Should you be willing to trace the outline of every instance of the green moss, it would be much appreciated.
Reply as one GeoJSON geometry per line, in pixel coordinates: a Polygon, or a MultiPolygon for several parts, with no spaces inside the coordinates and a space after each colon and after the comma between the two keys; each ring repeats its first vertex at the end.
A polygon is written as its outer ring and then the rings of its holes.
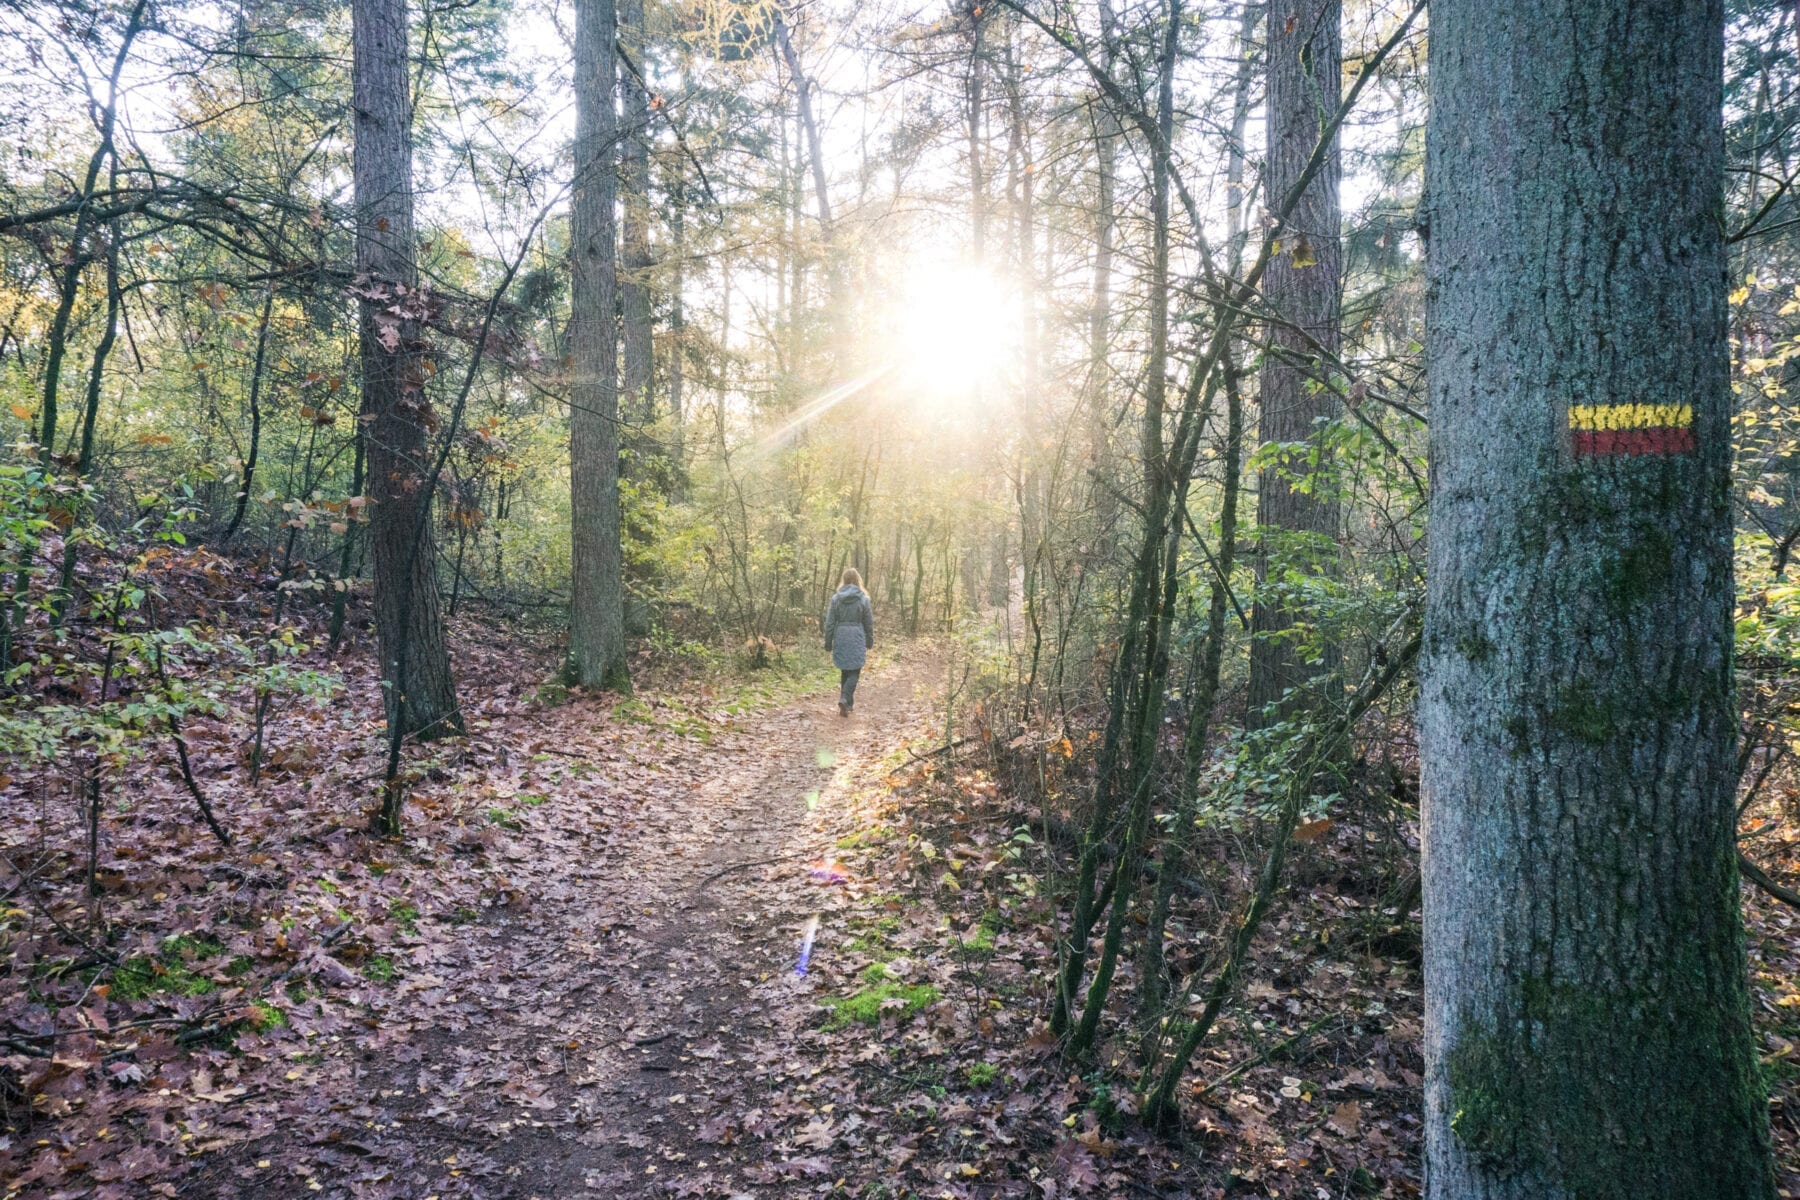
{"type": "Polygon", "coordinates": [[[852,1023],[875,1025],[891,1011],[903,1019],[910,1017],[938,999],[938,988],[929,984],[902,985],[890,979],[886,966],[873,964],[862,972],[862,978],[867,986],[848,996],[828,998],[825,1003],[830,1011],[826,1027],[832,1029],[842,1028],[852,1023]]]}
{"type": "Polygon", "coordinates": [[[1561,690],[1549,714],[1549,720],[1552,727],[1581,741],[1594,745],[1607,745],[1618,733],[1619,721],[1613,701],[1600,699],[1588,684],[1581,683],[1561,690]]]}
{"type": "Polygon", "coordinates": [[[397,900],[390,905],[390,915],[400,930],[409,935],[416,932],[417,924],[420,914],[418,909],[409,903],[397,900]]]}
{"type": "Polygon", "coordinates": [[[398,973],[392,960],[385,956],[373,956],[362,966],[363,974],[372,981],[378,983],[390,983],[396,978],[398,973]]]}
{"type": "Polygon", "coordinates": [[[115,999],[133,1001],[157,994],[196,996],[217,991],[217,985],[210,979],[193,971],[190,964],[194,961],[216,957],[224,951],[224,945],[213,938],[192,934],[184,934],[165,939],[157,955],[139,955],[127,959],[113,972],[110,995],[115,999]]]}
{"type": "Polygon", "coordinates": [[[997,934],[1000,927],[1000,914],[995,909],[984,912],[971,937],[956,940],[958,948],[966,954],[985,955],[991,954],[995,948],[997,934]]]}
{"type": "Polygon", "coordinates": [[[834,844],[835,848],[842,850],[850,850],[879,843],[887,838],[889,831],[885,826],[876,825],[838,839],[834,844]]]}
{"type": "Polygon", "coordinates": [[[1522,991],[1519,1018],[1483,1031],[1466,1029],[1447,1058],[1454,1135],[1486,1169],[1502,1176],[1521,1174],[1549,1180],[1573,1200],[1635,1200],[1648,1195],[1670,1200],[1710,1200],[1714,1197],[1766,1195],[1767,1133],[1758,1131],[1764,1108],[1745,1030],[1716,1010],[1718,999],[1700,982],[1693,991],[1692,1012],[1673,1011],[1669,1001],[1531,981],[1522,991]]]}
{"type": "Polygon", "coordinates": [[[628,698],[615,703],[610,710],[614,720],[622,722],[644,725],[654,725],[654,714],[649,705],[640,699],[628,698]]]}
{"type": "Polygon", "coordinates": [[[569,700],[569,684],[559,677],[552,677],[544,682],[537,690],[535,698],[541,706],[549,708],[560,707],[569,700]]]}
{"type": "Polygon", "coordinates": [[[513,812],[501,807],[490,807],[485,810],[485,816],[490,823],[513,831],[522,830],[522,825],[513,812]]]}
{"type": "Polygon", "coordinates": [[[873,920],[865,918],[855,921],[862,931],[846,943],[846,949],[859,952],[876,952],[882,950],[890,938],[901,928],[901,919],[896,915],[888,915],[873,920]]]}
{"type": "Polygon", "coordinates": [[[965,1076],[970,1086],[977,1089],[990,1087],[998,1076],[998,1068],[992,1064],[985,1062],[969,1064],[965,1071],[965,1076]]]}
{"type": "Polygon", "coordinates": [[[288,1025],[288,1020],[284,1011],[268,1001],[258,1000],[251,1004],[247,1022],[256,1032],[261,1033],[288,1025]]]}

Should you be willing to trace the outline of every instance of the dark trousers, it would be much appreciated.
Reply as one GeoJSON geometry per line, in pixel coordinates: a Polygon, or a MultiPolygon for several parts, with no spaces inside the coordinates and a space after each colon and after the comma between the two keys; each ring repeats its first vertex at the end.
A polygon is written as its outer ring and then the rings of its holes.
{"type": "Polygon", "coordinates": [[[840,704],[847,708],[853,706],[855,692],[861,671],[860,669],[846,669],[841,671],[840,694],[840,704]]]}

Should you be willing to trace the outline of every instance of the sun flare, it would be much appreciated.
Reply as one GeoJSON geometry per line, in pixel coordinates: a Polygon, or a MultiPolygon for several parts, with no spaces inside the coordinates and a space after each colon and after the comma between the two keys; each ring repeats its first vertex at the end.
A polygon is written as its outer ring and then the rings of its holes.
{"type": "Polygon", "coordinates": [[[903,277],[898,310],[895,315],[893,363],[905,384],[925,398],[964,399],[996,380],[1008,359],[1016,325],[1016,308],[991,272],[962,262],[928,262],[911,266],[903,277]]]}

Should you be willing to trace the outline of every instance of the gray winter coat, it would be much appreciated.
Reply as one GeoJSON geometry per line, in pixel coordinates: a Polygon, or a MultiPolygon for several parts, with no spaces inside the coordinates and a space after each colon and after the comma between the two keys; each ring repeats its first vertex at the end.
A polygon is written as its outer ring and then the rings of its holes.
{"type": "Polygon", "coordinates": [[[866,594],[858,586],[847,584],[840,588],[828,604],[824,620],[825,647],[832,652],[834,665],[841,670],[859,670],[863,668],[868,650],[873,648],[873,621],[871,604],[866,594]]]}

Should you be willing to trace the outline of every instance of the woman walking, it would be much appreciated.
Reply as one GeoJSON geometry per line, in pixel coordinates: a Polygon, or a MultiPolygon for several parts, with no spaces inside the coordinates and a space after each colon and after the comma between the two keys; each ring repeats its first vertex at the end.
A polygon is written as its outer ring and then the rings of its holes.
{"type": "Polygon", "coordinates": [[[824,646],[832,652],[834,665],[841,670],[839,709],[841,716],[847,717],[853,708],[855,689],[869,649],[873,649],[873,623],[871,602],[863,590],[860,573],[855,568],[846,568],[841,577],[841,586],[829,602],[824,619],[824,646]]]}

